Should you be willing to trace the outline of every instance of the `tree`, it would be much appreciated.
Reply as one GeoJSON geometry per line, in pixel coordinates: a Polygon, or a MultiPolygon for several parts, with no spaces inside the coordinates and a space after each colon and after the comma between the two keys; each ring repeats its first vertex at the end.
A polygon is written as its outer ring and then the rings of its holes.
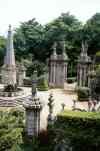
{"type": "Polygon", "coordinates": [[[16,53],[17,57],[23,56],[25,59],[25,57],[28,58],[28,56],[30,53],[34,55],[35,59],[38,59],[43,61],[45,56],[46,55],[42,55],[42,54],[44,51],[43,43],[44,39],[44,30],[43,26],[38,23],[35,19],[31,19],[33,20],[30,20],[26,22],[21,23],[20,27],[15,30],[15,34],[14,39],[15,39],[14,41],[16,53]]]}
{"type": "Polygon", "coordinates": [[[50,49],[55,41],[57,41],[59,44],[57,50],[58,53],[61,53],[62,50],[60,46],[60,42],[64,39],[65,39],[66,47],[66,52],[68,55],[70,59],[69,62],[69,68],[68,72],[69,76],[75,74],[75,67],[78,54],[79,55],[81,43],[80,38],[80,31],[83,27],[81,22],[78,21],[75,17],[75,16],[69,14],[71,13],[63,13],[63,14],[52,22],[46,25],[45,28],[46,31],[45,36],[46,40],[47,38],[48,48],[50,52],[50,54],[52,53],[52,49],[50,49]],[[72,72],[71,74],[71,70],[72,68],[72,72]]]}
{"type": "Polygon", "coordinates": [[[89,51],[88,51],[91,56],[92,54],[92,57],[95,53],[96,55],[96,53],[100,48],[100,13],[97,13],[91,17],[86,23],[84,26],[84,36],[87,41],[88,41],[89,47],[89,51]]]}

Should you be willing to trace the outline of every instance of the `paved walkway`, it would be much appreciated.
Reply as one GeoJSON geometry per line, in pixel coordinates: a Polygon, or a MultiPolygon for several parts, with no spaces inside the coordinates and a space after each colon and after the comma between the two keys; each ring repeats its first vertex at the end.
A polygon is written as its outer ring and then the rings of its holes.
{"type": "MultiPolygon", "coordinates": [[[[53,109],[54,116],[58,114],[57,113],[61,112],[62,111],[62,107],[61,105],[63,102],[66,106],[64,107],[67,109],[72,109],[73,103],[73,101],[72,100],[77,98],[77,95],[75,94],[68,94],[67,91],[65,91],[61,89],[52,89],[46,92],[38,92],[38,95],[41,99],[44,105],[43,104],[43,109],[41,113],[41,129],[45,129],[47,124],[48,109],[47,102],[48,104],[48,100],[50,93],[53,93],[54,103],[54,111],[53,109]]],[[[77,103],[77,108],[79,108],[83,109],[87,108],[87,103],[77,103]]]]}
{"type": "MultiPolygon", "coordinates": [[[[38,93],[38,97],[39,95],[41,102],[42,100],[43,106],[43,110],[41,112],[41,129],[45,129],[47,124],[48,108],[47,103],[48,105],[48,99],[51,92],[53,94],[54,102],[54,111],[53,109],[54,116],[58,114],[57,113],[61,112],[62,108],[61,104],[63,103],[67,106],[64,107],[67,109],[71,109],[73,105],[73,101],[72,100],[77,98],[77,95],[75,93],[71,93],[71,95],[68,90],[56,89],[51,89],[48,91],[39,91],[38,93]]],[[[13,104],[15,99],[16,100],[18,101],[21,105],[24,100],[25,102],[25,98],[27,98],[31,96],[31,88],[27,87],[23,87],[22,86],[23,92],[22,96],[12,97],[8,98],[10,97],[0,97],[1,105],[3,101],[6,102],[7,102],[7,99],[9,104],[10,102],[10,106],[12,102],[13,104]]],[[[77,108],[86,109],[87,107],[87,103],[77,103],[77,108]]],[[[16,105],[16,101],[15,101],[15,105],[16,105]]],[[[2,87],[1,85],[0,87],[2,87]]]]}

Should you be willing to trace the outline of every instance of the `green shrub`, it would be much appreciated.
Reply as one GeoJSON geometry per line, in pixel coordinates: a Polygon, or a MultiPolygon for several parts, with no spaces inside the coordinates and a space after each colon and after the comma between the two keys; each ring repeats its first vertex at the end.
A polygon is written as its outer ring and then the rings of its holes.
{"type": "Polygon", "coordinates": [[[78,101],[88,101],[89,99],[89,88],[85,87],[78,87],[77,90],[78,97],[78,101]]]}
{"type": "Polygon", "coordinates": [[[100,52],[99,50],[96,54],[96,56],[99,56],[100,58],[100,52]]]}
{"type": "Polygon", "coordinates": [[[23,120],[24,122],[24,114],[23,110],[15,108],[7,110],[1,110],[0,113],[3,113],[1,114],[0,115],[0,151],[4,151],[11,150],[13,146],[13,145],[22,143],[22,134],[21,134],[23,130],[24,125],[23,120]]]}
{"type": "Polygon", "coordinates": [[[50,88],[48,86],[48,82],[44,77],[38,80],[38,86],[37,86],[39,91],[46,91],[50,88]]]}
{"type": "Polygon", "coordinates": [[[24,86],[31,86],[32,85],[32,81],[31,78],[28,77],[24,79],[24,86]]]}
{"type": "Polygon", "coordinates": [[[69,77],[67,80],[68,83],[74,83],[76,81],[76,77],[69,77]]]}
{"type": "Polygon", "coordinates": [[[54,131],[53,137],[55,137],[52,139],[61,140],[66,140],[67,137],[70,141],[73,148],[73,151],[80,151],[81,148],[81,151],[95,151],[93,150],[99,151],[100,147],[100,129],[99,131],[100,123],[100,113],[88,112],[82,112],[70,111],[67,111],[63,112],[57,116],[57,121],[55,122],[53,131],[54,131]]]}
{"type": "Polygon", "coordinates": [[[99,50],[96,54],[96,64],[100,64],[100,52],[99,50]]]}

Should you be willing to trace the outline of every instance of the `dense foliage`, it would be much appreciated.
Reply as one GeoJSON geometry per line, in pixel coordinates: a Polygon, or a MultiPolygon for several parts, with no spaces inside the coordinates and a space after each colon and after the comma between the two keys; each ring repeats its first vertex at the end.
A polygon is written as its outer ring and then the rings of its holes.
{"type": "Polygon", "coordinates": [[[24,125],[23,124],[24,116],[24,112],[22,110],[18,109],[5,109],[0,110],[0,151],[9,151],[13,150],[14,151],[14,147],[18,144],[22,143],[22,133],[24,125]]]}
{"type": "Polygon", "coordinates": [[[46,77],[43,77],[39,79],[38,82],[38,86],[37,87],[39,91],[47,91],[49,88],[47,79],[44,78],[46,77]]]}
{"type": "Polygon", "coordinates": [[[76,91],[77,91],[78,97],[78,101],[88,101],[89,99],[89,91],[90,91],[88,87],[78,87],[76,91]]]}
{"type": "Polygon", "coordinates": [[[58,144],[59,142],[59,140],[65,140],[66,144],[68,139],[69,140],[70,140],[71,145],[73,149],[73,151],[80,151],[80,147],[81,149],[81,151],[86,151],[84,150],[90,151],[99,150],[100,146],[100,133],[99,129],[100,125],[100,113],[86,112],[67,111],[66,111],[58,115],[57,120],[54,127],[54,139],[58,140],[58,144]]]}
{"type": "MultiPolygon", "coordinates": [[[[46,61],[52,52],[52,46],[55,41],[58,43],[57,49],[57,53],[61,53],[62,52],[61,47],[61,42],[64,38],[65,39],[66,47],[66,51],[69,57],[69,64],[68,69],[69,67],[68,74],[70,77],[75,76],[76,72],[76,62],[77,58],[79,55],[81,47],[81,44],[82,40],[87,40],[89,45],[89,48],[88,53],[92,56],[98,51],[100,50],[100,13],[97,13],[88,20],[84,26],[79,20],[74,17],[76,16],[69,14],[71,13],[62,13],[60,16],[51,22],[43,26],[37,22],[34,18],[26,22],[21,23],[19,27],[15,29],[14,36],[14,46],[16,54],[16,58],[19,62],[20,61],[24,58],[24,60],[29,60],[25,62],[29,66],[25,65],[30,69],[28,71],[30,76],[31,71],[32,72],[31,68],[35,68],[39,69],[40,75],[44,65],[45,67],[46,65],[46,61]],[[37,63],[37,67],[34,62],[32,66],[32,62],[36,61],[37,63]],[[30,54],[34,55],[33,56],[32,58],[30,54]]],[[[3,62],[3,58],[5,49],[5,39],[4,37],[0,37],[0,58],[1,56],[0,62],[0,66],[3,62]]]]}

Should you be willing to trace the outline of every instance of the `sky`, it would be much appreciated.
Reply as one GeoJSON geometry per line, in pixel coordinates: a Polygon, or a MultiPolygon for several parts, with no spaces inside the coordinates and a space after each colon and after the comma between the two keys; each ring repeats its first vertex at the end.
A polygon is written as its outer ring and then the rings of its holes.
{"type": "Polygon", "coordinates": [[[87,20],[97,12],[100,12],[100,0],[0,0],[0,35],[4,34],[4,35],[6,34],[8,29],[8,25],[11,24],[13,28],[15,28],[19,26],[21,21],[22,22],[27,21],[33,18],[36,18],[37,21],[43,25],[49,22],[58,17],[62,13],[70,12],[70,14],[75,15],[77,19],[78,19],[84,23],[87,20]]]}

